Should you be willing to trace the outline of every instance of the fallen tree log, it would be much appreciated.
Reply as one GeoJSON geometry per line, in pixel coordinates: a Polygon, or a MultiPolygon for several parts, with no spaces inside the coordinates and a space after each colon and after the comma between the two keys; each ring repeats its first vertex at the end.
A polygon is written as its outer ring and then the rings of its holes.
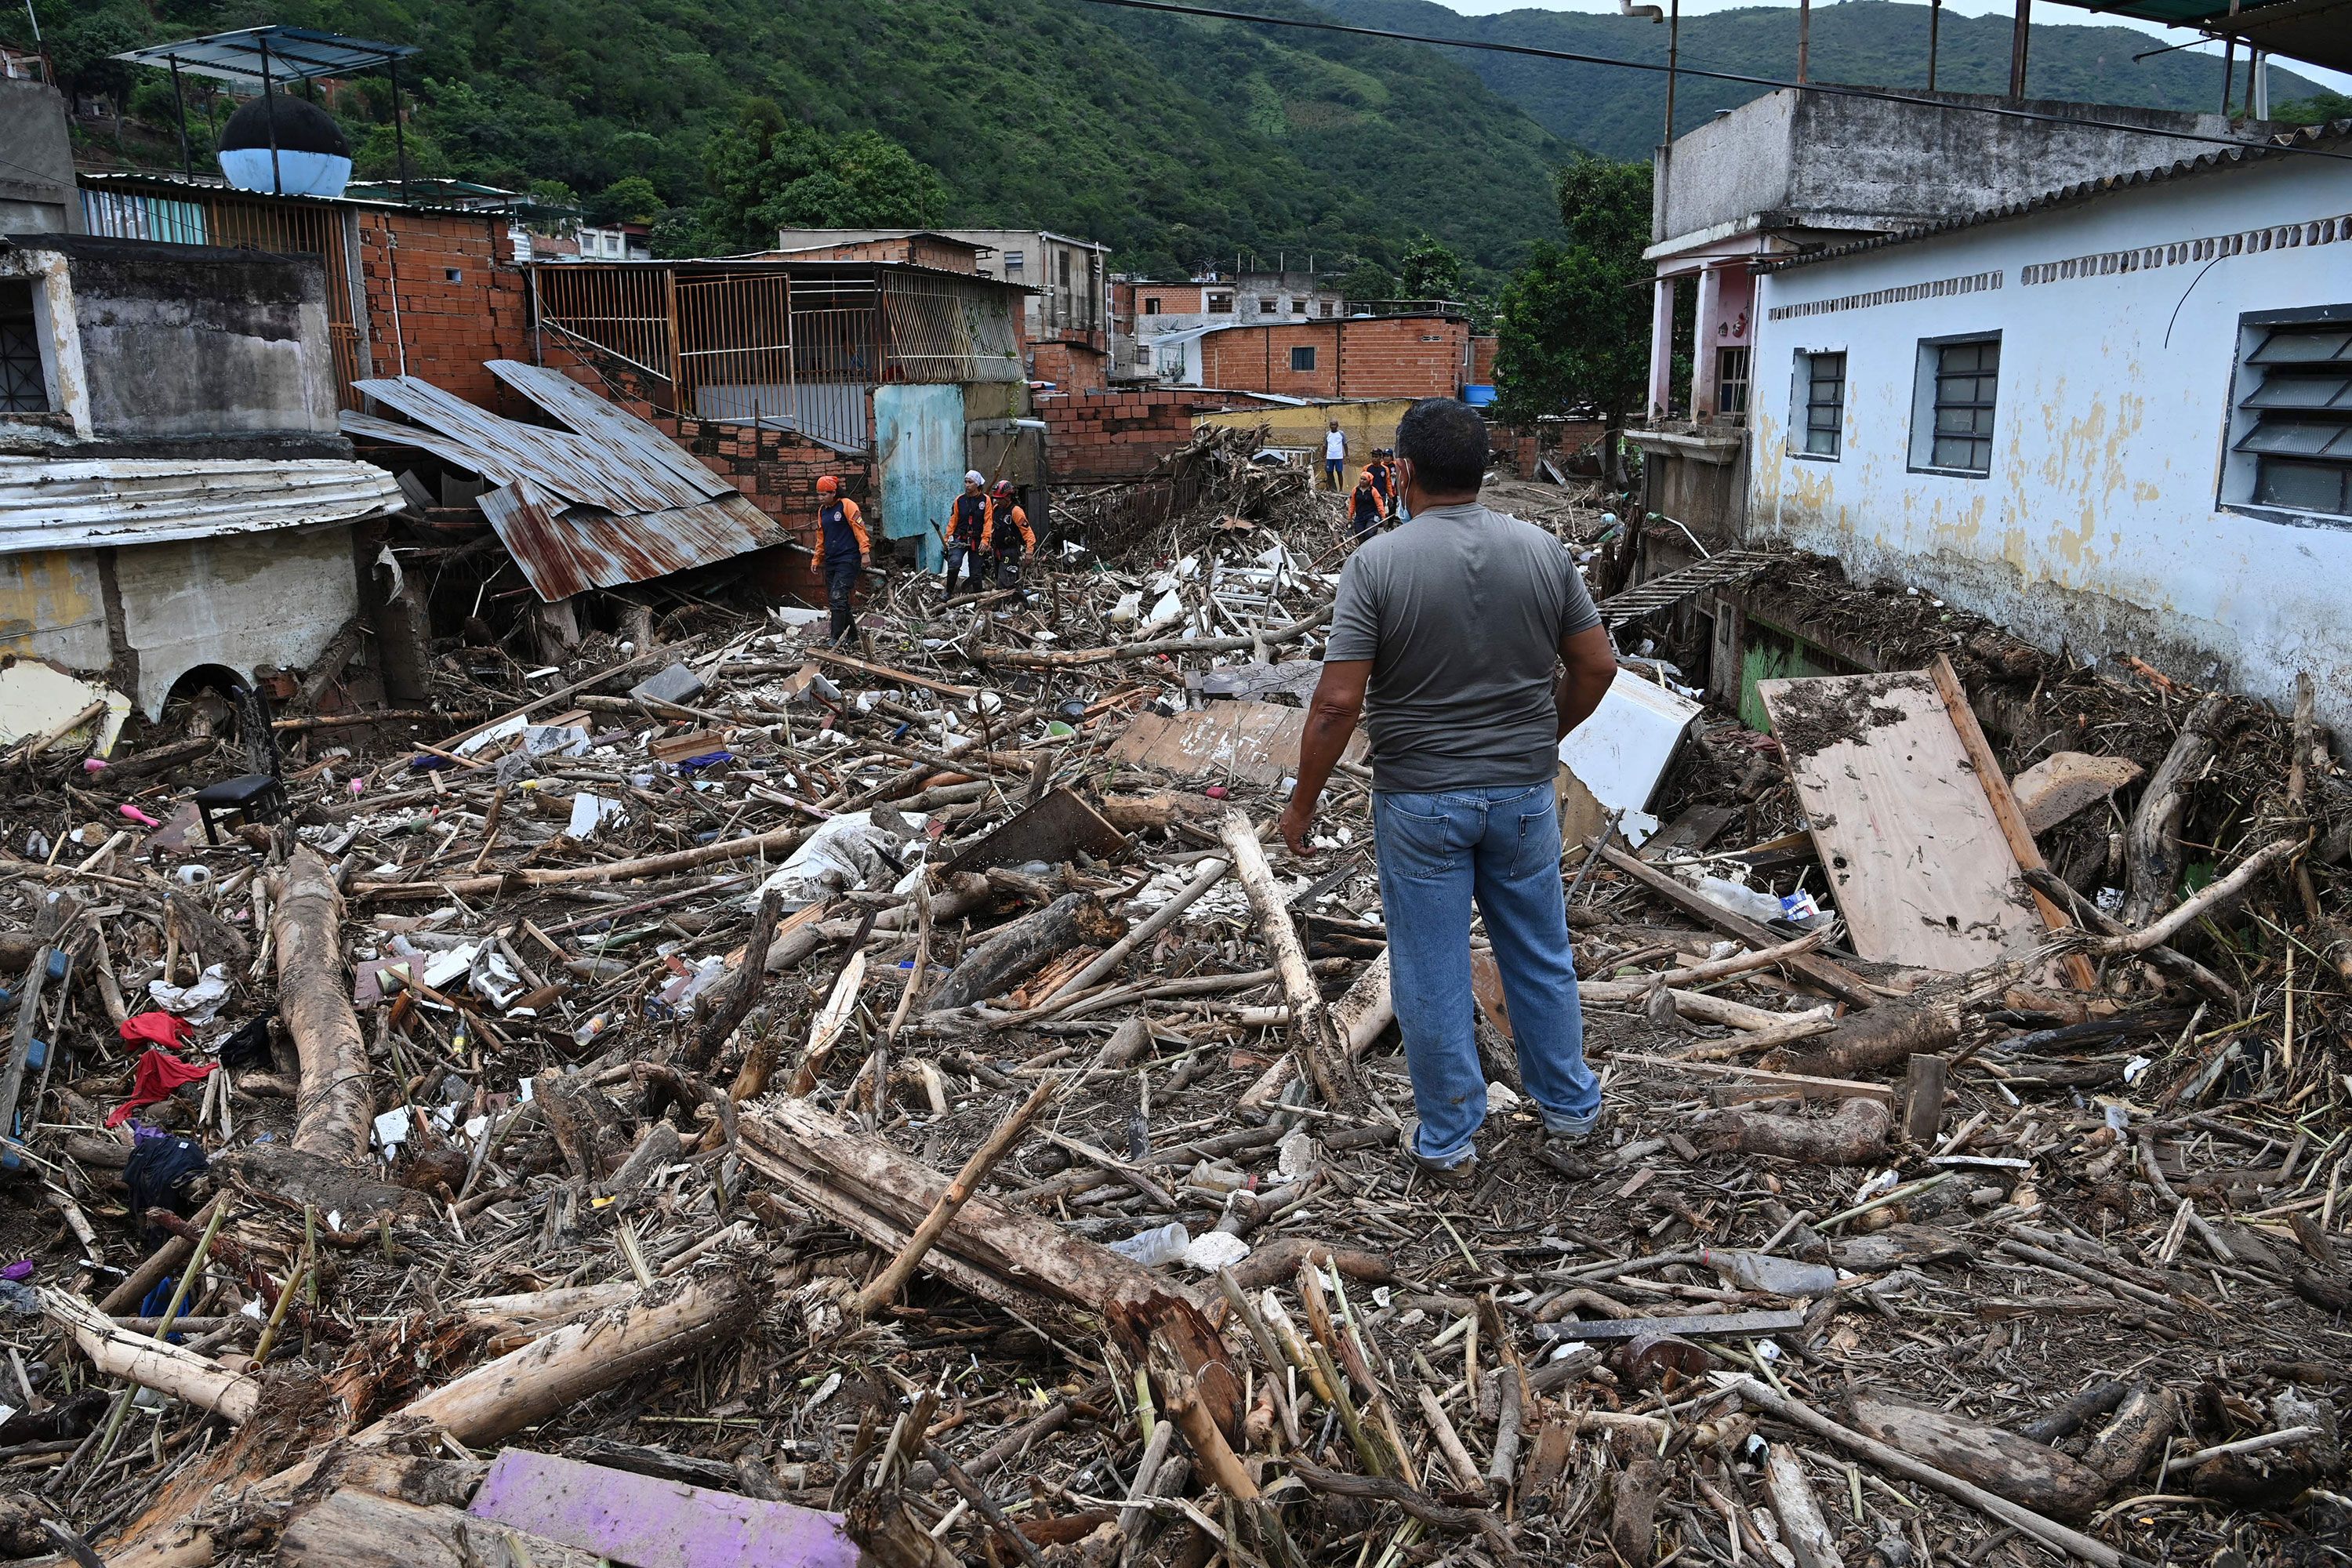
{"type": "Polygon", "coordinates": [[[995,932],[961,961],[930,1000],[929,1010],[945,1012],[1001,994],[1032,975],[1060,954],[1083,946],[1108,946],[1124,934],[1124,925],[1092,894],[1074,892],[1062,895],[1044,910],[1022,918],[995,932]]]}
{"type": "Polygon", "coordinates": [[[2089,1515],[2109,1490],[2108,1478],[2060,1450],[2009,1432],[1934,1410],[1858,1395],[1851,1400],[1851,1416],[1856,1431],[1931,1462],[1940,1469],[2021,1505],[2064,1520],[2089,1515]]]}
{"type": "Polygon", "coordinates": [[[2168,900],[2179,879],[2182,865],[2178,836],[2189,789],[2214,752],[2213,732],[2227,705],[2224,697],[2210,693],[2193,706],[2171,748],[2147,784],[2126,832],[2126,897],[2121,913],[2126,924],[2143,927],[2168,900]]]}
{"type": "Polygon", "coordinates": [[[1769,1156],[1821,1164],[1847,1165],[1865,1163],[1884,1157],[1894,1122],[1893,1111],[1884,1100],[1859,1098],[1843,1100],[1834,1116],[1820,1121],[1743,1111],[1718,1111],[1703,1118],[1695,1141],[1711,1152],[1769,1156]]]}
{"type": "Polygon", "coordinates": [[[300,1086],[291,1150],[355,1167],[367,1157],[373,1114],[365,1043],[352,1003],[341,938],[343,901],[336,888],[333,870],[315,848],[299,845],[271,885],[271,939],[276,952],[280,1016],[299,1057],[300,1086]]]}
{"type": "Polygon", "coordinates": [[[202,1355],[163,1341],[120,1328],[94,1304],[70,1291],[43,1287],[39,1292],[44,1316],[67,1330],[82,1351],[100,1372],[178,1398],[219,1415],[236,1426],[247,1421],[257,1407],[261,1385],[256,1378],[226,1370],[202,1355]]]}
{"type": "Polygon", "coordinates": [[[1805,1054],[1770,1064],[1779,1069],[1805,1076],[1852,1079],[1905,1062],[1913,1055],[1943,1055],[1958,1048],[1960,1025],[1959,1009],[1955,998],[1916,998],[1904,1003],[1889,1002],[1839,1023],[1836,1027],[1810,1043],[1805,1054]]]}
{"type": "Polygon", "coordinates": [[[604,883],[661,876],[720,861],[761,856],[786,857],[812,834],[814,826],[798,826],[649,857],[573,867],[529,868],[502,873],[443,879],[362,881],[352,884],[352,899],[445,900],[454,895],[469,899],[514,895],[525,889],[604,883]]]}
{"type": "Polygon", "coordinates": [[[1937,1489],[2052,1547],[2100,1568],[2145,1568],[2138,1559],[1894,1447],[1833,1421],[1804,1403],[1787,1396],[1744,1374],[1716,1373],[1708,1374],[1718,1385],[1737,1392],[1745,1402],[1853,1452],[1879,1468],[1937,1489]]]}
{"type": "Polygon", "coordinates": [[[280,1538],[277,1560],[287,1568],[596,1568],[604,1560],[595,1554],[446,1506],[422,1506],[346,1487],[292,1512],[280,1538]]]}
{"type": "Polygon", "coordinates": [[[976,655],[992,665],[1045,669],[1074,668],[1171,654],[1202,656],[1255,647],[1273,647],[1295,641],[1329,621],[1333,607],[1327,605],[1306,617],[1283,627],[1250,635],[1205,639],[1170,638],[1097,648],[1042,652],[990,647],[976,655]]]}
{"type": "Polygon", "coordinates": [[[1221,824],[1221,836],[1229,851],[1235,876],[1242,881],[1256,921],[1258,931],[1279,974],[1289,1012],[1288,1031],[1299,1065],[1327,1105],[1335,1110],[1360,1105],[1361,1095],[1349,1058],[1307,963],[1307,955],[1288,910],[1286,892],[1276,882],[1255,827],[1245,814],[1230,812],[1221,824]]]}

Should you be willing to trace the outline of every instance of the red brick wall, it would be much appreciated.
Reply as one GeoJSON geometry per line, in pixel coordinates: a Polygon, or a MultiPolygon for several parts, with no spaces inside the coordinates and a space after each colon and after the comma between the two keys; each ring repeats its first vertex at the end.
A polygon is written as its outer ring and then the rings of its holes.
{"type": "Polygon", "coordinates": [[[1036,413],[1047,422],[1047,455],[1051,479],[1057,484],[1102,482],[1139,477],[1192,437],[1196,415],[1223,407],[1229,400],[1205,397],[1199,391],[1178,388],[1144,389],[1043,395],[1036,399],[1036,413]]]}
{"type": "Polygon", "coordinates": [[[530,358],[527,289],[521,271],[507,264],[510,247],[503,217],[363,208],[358,210],[362,279],[366,300],[373,375],[390,377],[401,373],[404,349],[406,372],[480,406],[502,410],[506,400],[484,363],[494,358],[530,358]]]}
{"type": "Polygon", "coordinates": [[[1108,355],[1086,343],[1055,341],[1043,341],[1034,343],[1031,357],[1032,379],[1053,382],[1058,390],[1068,392],[1101,391],[1108,386],[1108,355]]]}
{"type": "Polygon", "coordinates": [[[1499,340],[1494,335],[1477,335],[1471,338],[1472,366],[1468,380],[1471,384],[1490,385],[1494,384],[1495,364],[1499,340]]]}
{"type": "Polygon", "coordinates": [[[1466,321],[1434,318],[1385,318],[1370,320],[1318,320],[1270,326],[1236,328],[1206,335],[1200,340],[1201,380],[1205,386],[1307,397],[1357,398],[1450,396],[1462,385],[1469,334],[1466,321]],[[1312,370],[1292,370],[1292,349],[1306,347],[1315,350],[1312,370]]]}
{"type": "Polygon", "coordinates": [[[1174,315],[1201,313],[1205,308],[1204,290],[1201,286],[1180,284],[1158,285],[1146,283],[1129,285],[1132,313],[1139,315],[1147,313],[1145,301],[1155,299],[1161,301],[1159,313],[1174,315]]]}
{"type": "Polygon", "coordinates": [[[909,264],[977,275],[976,252],[969,246],[949,241],[898,236],[866,241],[803,247],[766,253],[774,257],[909,264]]]}

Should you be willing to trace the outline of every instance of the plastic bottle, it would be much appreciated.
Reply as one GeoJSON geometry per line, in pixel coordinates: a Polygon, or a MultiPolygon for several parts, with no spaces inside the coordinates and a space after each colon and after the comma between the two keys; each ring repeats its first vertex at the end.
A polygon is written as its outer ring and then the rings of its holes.
{"type": "Polygon", "coordinates": [[[574,1031],[575,1044],[583,1047],[589,1044],[608,1027],[611,1022],[609,1014],[598,1014],[583,1022],[574,1031]]]}
{"type": "Polygon", "coordinates": [[[1792,1296],[1821,1296],[1834,1289],[1837,1283],[1837,1269],[1826,1264],[1814,1264],[1751,1250],[1702,1248],[1699,1262],[1728,1277],[1738,1288],[1792,1296]]]}
{"type": "Polygon", "coordinates": [[[1148,1268],[1181,1258],[1191,1244],[1191,1235],[1181,1222],[1171,1222],[1109,1245],[1109,1250],[1148,1268]]]}

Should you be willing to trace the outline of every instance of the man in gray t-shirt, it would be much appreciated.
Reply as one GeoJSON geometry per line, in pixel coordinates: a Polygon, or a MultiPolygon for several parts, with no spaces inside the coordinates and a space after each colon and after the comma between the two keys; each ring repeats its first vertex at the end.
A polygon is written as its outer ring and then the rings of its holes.
{"type": "Polygon", "coordinates": [[[1580,1015],[1559,873],[1560,833],[1552,785],[1559,741],[1596,710],[1615,675],[1614,651],[1568,551],[1546,531],[1478,504],[1488,437],[1476,412],[1449,398],[1417,402],[1399,425],[1397,445],[1409,521],[1364,545],[1345,567],[1283,833],[1295,852],[1305,855],[1318,799],[1362,714],[1372,738],[1375,840],[1394,1001],[1419,1112],[1411,1152],[1423,1167],[1447,1181],[1467,1182],[1475,1167],[1474,1137],[1486,1113],[1486,1079],[1475,1046],[1469,939],[1473,903],[1482,916],[1505,991],[1524,1087],[1554,1137],[1581,1138],[1599,1123],[1600,1087],[1582,1059],[1580,1015]]]}

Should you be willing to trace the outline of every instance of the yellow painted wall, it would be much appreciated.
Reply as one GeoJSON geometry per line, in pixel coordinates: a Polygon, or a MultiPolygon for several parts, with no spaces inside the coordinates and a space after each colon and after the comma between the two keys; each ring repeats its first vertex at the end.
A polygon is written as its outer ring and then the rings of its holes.
{"type": "Polygon", "coordinates": [[[1206,416],[1202,423],[1245,428],[1263,424],[1270,427],[1270,445],[1309,449],[1318,463],[1329,421],[1337,417],[1349,441],[1350,470],[1368,461],[1373,447],[1392,447],[1397,426],[1413,400],[1402,398],[1240,410],[1206,416]]]}
{"type": "Polygon", "coordinates": [[[97,554],[89,551],[41,551],[0,557],[0,651],[35,655],[70,668],[94,671],[107,669],[111,658],[97,554]]]}

